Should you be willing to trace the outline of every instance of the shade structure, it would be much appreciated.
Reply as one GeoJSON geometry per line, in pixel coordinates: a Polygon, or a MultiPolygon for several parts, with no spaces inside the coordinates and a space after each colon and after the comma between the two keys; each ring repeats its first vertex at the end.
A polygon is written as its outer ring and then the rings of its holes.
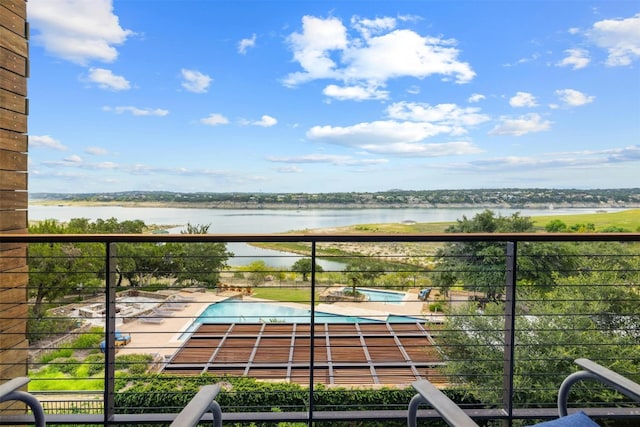
{"type": "Polygon", "coordinates": [[[313,348],[310,323],[254,323],[202,324],[186,341],[164,367],[164,373],[193,374],[207,373],[221,375],[248,376],[267,381],[308,384],[311,378],[310,368],[313,351],[313,384],[338,385],[392,385],[405,386],[419,378],[427,378],[434,383],[443,383],[444,377],[438,372],[444,362],[432,335],[421,322],[391,323],[315,323],[313,331],[313,348]]]}

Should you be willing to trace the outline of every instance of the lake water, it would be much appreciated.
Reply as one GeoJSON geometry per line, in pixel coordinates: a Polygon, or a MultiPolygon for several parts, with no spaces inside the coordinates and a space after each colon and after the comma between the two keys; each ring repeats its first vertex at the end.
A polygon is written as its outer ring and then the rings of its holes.
{"type": "MultiPolygon", "coordinates": [[[[251,234],[276,233],[297,230],[336,227],[358,224],[389,223],[397,223],[405,221],[426,222],[441,222],[454,221],[465,215],[470,218],[485,208],[463,208],[457,209],[443,208],[423,209],[417,208],[395,209],[305,209],[301,210],[249,209],[152,208],[111,206],[59,206],[29,205],[29,220],[55,219],[64,223],[73,218],[86,218],[90,220],[116,218],[120,221],[127,220],[142,220],[147,224],[177,226],[170,232],[179,232],[188,223],[205,225],[210,224],[210,233],[234,233],[251,234]]],[[[522,216],[558,215],[584,213],[594,213],[597,209],[578,208],[549,210],[545,209],[491,209],[497,214],[508,216],[519,211],[522,216]]]]}
{"type": "MultiPolygon", "coordinates": [[[[452,209],[448,208],[364,209],[313,209],[291,210],[263,209],[213,209],[191,208],[160,208],[109,206],[55,206],[34,204],[29,206],[29,220],[55,219],[61,222],[66,222],[74,218],[86,218],[90,220],[115,218],[120,221],[129,220],[141,220],[148,224],[167,226],[170,233],[178,233],[184,229],[187,223],[194,225],[210,225],[209,232],[213,234],[266,234],[322,228],[338,227],[358,224],[399,223],[407,221],[424,222],[442,222],[455,221],[465,215],[470,218],[485,208],[468,208],[452,209]]],[[[228,247],[237,257],[228,261],[231,266],[246,265],[254,261],[263,260],[269,265],[276,267],[290,267],[298,258],[287,256],[281,252],[256,248],[243,243],[229,243],[228,247]]],[[[556,215],[586,213],[594,213],[597,209],[578,208],[549,210],[545,209],[491,209],[497,214],[508,216],[519,211],[522,216],[556,215]]],[[[343,264],[322,260],[319,264],[326,270],[340,270],[343,264]]]]}

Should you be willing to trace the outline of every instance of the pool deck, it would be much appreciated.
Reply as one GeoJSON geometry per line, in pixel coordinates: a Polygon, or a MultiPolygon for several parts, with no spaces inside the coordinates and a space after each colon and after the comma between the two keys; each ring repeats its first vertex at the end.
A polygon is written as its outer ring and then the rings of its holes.
{"type": "MultiPolygon", "coordinates": [[[[222,301],[239,294],[232,292],[225,292],[217,294],[213,292],[196,292],[190,293],[182,292],[178,295],[191,299],[181,310],[171,311],[172,316],[165,317],[158,323],[148,323],[138,320],[122,324],[119,329],[122,333],[131,335],[131,341],[127,346],[118,347],[118,354],[144,353],[156,354],[165,359],[174,354],[183,344],[179,339],[191,324],[210,304],[222,301]]],[[[385,320],[387,315],[414,316],[418,315],[422,312],[424,301],[417,300],[417,294],[408,293],[403,304],[395,304],[380,302],[348,302],[322,303],[316,306],[316,310],[339,315],[372,318],[378,320],[385,320]]],[[[301,304],[281,302],[280,305],[298,308],[309,308],[301,304]]],[[[244,296],[242,300],[249,301],[262,302],[267,300],[244,296]]],[[[431,318],[435,321],[440,319],[431,318]]]]}
{"type": "Polygon", "coordinates": [[[140,320],[122,324],[119,329],[122,333],[131,335],[131,342],[127,345],[119,348],[118,354],[145,353],[158,354],[163,357],[172,355],[183,343],[178,338],[189,326],[210,304],[222,301],[236,294],[233,293],[223,293],[219,294],[208,292],[197,292],[193,293],[182,293],[178,295],[192,299],[192,301],[184,303],[184,309],[177,311],[171,311],[172,316],[162,317],[161,323],[145,323],[140,320]]]}

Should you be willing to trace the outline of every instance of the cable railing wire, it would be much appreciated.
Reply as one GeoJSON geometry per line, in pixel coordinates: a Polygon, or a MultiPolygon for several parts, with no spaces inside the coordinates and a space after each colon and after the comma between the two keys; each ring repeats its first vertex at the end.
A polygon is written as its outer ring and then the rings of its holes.
{"type": "MultiPolygon", "coordinates": [[[[116,381],[115,409],[126,412],[177,411],[181,405],[145,406],[138,402],[155,400],[164,393],[147,388],[137,392],[119,388],[117,372],[132,383],[149,381],[149,375],[161,374],[171,381],[183,381],[186,376],[166,369],[178,352],[188,350],[203,352],[197,364],[215,368],[209,382],[253,375],[274,390],[253,390],[253,396],[263,404],[241,406],[232,398],[240,395],[235,382],[220,395],[228,411],[306,411],[310,394],[301,393],[305,403],[278,402],[270,393],[286,395],[289,386],[309,387],[310,369],[315,380],[353,387],[353,391],[325,390],[335,396],[356,396],[361,389],[384,384],[403,391],[409,381],[403,369],[427,354],[432,342],[436,344],[434,356],[440,365],[418,366],[417,375],[440,379],[442,387],[488,398],[470,405],[500,409],[505,341],[504,294],[488,302],[476,297],[484,292],[487,284],[477,280],[446,287],[434,283],[437,274],[448,272],[437,266],[439,257],[434,254],[375,253],[317,257],[348,263],[372,262],[371,268],[354,265],[349,271],[334,268],[316,272],[314,282],[302,279],[302,273],[280,265],[270,266],[272,260],[285,258],[294,263],[308,255],[260,256],[266,264],[255,270],[236,264],[213,271],[220,280],[216,285],[175,281],[173,267],[186,260],[178,256],[147,256],[148,267],[126,270],[116,249],[120,243],[130,243],[125,236],[116,236],[115,274],[127,274],[139,282],[134,287],[125,279],[112,302],[107,295],[108,258],[90,255],[31,257],[32,262],[66,267],[56,274],[76,278],[93,275],[96,283],[70,288],[63,284],[50,286],[44,300],[36,301],[38,289],[27,284],[28,305],[55,323],[73,322],[71,330],[29,330],[34,340],[26,349],[36,356],[29,361],[36,387],[61,387],[53,372],[70,376],[70,382],[81,385],[100,384],[112,376],[116,381]],[[361,331],[345,333],[335,330],[318,315],[328,308],[342,307],[341,316],[362,317],[386,325],[393,307],[387,296],[378,293],[362,302],[326,302],[321,299],[322,292],[336,288],[399,292],[406,295],[395,315],[412,318],[424,327],[424,346],[414,342],[403,342],[404,335],[390,327],[392,335],[361,331]],[[236,315],[219,314],[208,317],[211,322],[231,325],[226,333],[208,333],[201,343],[195,342],[198,328],[186,333],[207,307],[223,302],[232,307],[244,308],[239,322],[236,315]],[[145,302],[123,302],[119,299],[148,294],[159,295],[157,307],[168,304],[170,295],[197,296],[196,300],[185,304],[191,307],[160,314],[126,311],[133,305],[145,302]],[[257,299],[268,306],[302,305],[316,314],[315,340],[296,314],[272,316],[251,312],[246,303],[257,299]],[[116,329],[131,336],[131,342],[113,347],[117,367],[107,367],[97,339],[108,341],[109,327],[102,312],[113,302],[116,329]],[[71,341],[52,343],[44,351],[35,344],[48,336],[65,336],[71,341]],[[123,358],[137,353],[157,353],[153,362],[123,358]],[[101,331],[93,332],[77,329],[74,322],[94,322],[101,331]],[[429,300],[419,301],[416,291],[433,287],[429,300]],[[292,328],[279,333],[268,332],[266,327],[292,324],[292,328]],[[492,371],[456,368],[486,365],[498,368],[492,371]],[[92,336],[95,342],[73,345],[72,340],[92,336]],[[260,299],[260,293],[279,291],[301,293],[272,295],[260,299]],[[265,355],[280,354],[278,361],[260,362],[265,355]],[[317,356],[313,366],[303,366],[311,353],[317,356]],[[42,356],[48,352],[60,355],[52,360],[42,356]],[[97,317],[77,318],[80,311],[97,317]],[[259,326],[242,332],[242,324],[259,326]],[[297,339],[306,349],[303,353],[295,346],[297,339]],[[232,341],[237,345],[225,348],[223,343],[232,341]],[[345,337],[359,338],[350,342],[339,340],[345,337]],[[90,374],[100,368],[115,369],[90,374]],[[90,304],[104,304],[91,311],[90,304]],[[217,365],[217,357],[228,359],[217,365]],[[364,349],[365,356],[353,356],[364,349]],[[161,322],[143,323],[150,318],[161,322]]],[[[544,380],[549,376],[560,378],[568,372],[571,355],[535,354],[540,345],[548,349],[602,349],[599,361],[625,365],[625,374],[639,375],[630,351],[637,347],[638,312],[602,313],[597,303],[627,307],[640,306],[638,293],[605,295],[606,291],[636,286],[638,252],[631,252],[627,242],[624,255],[588,251],[571,255],[573,259],[593,262],[588,270],[554,269],[556,276],[607,274],[616,281],[545,283],[516,282],[516,327],[515,378],[527,384],[538,380],[538,392],[515,384],[513,391],[516,400],[521,393],[526,400],[513,402],[517,406],[532,408],[553,406],[553,402],[539,397],[554,394],[555,388],[544,380]],[[614,334],[612,342],[596,342],[588,340],[591,333],[614,334]],[[549,373],[519,366],[539,366],[551,361],[556,364],[549,373]],[[528,337],[559,333],[563,334],[527,342],[528,337]],[[544,298],[549,289],[557,293],[551,301],[544,298]],[[623,349],[614,356],[604,349],[623,349]],[[574,294],[562,296],[564,290],[574,294]]],[[[317,401],[313,410],[380,409],[380,405],[345,402],[342,406],[317,401]]],[[[456,269],[455,274],[505,274],[505,258],[496,260],[503,268],[476,266],[456,269]]],[[[193,276],[212,273],[199,264],[205,261],[217,262],[224,257],[191,256],[193,276]]],[[[36,283],[52,274],[31,267],[28,272],[15,273],[36,283]]],[[[111,236],[78,237],[78,242],[112,242],[111,236]]],[[[80,397],[74,410],[83,413],[94,413],[92,407],[80,397]]],[[[58,408],[49,399],[46,407],[49,413],[68,413],[63,402],[58,408]]],[[[131,237],[134,244],[162,242],[155,239],[131,237]]],[[[176,240],[183,244],[198,243],[198,237],[181,237],[176,240]]],[[[356,236],[355,241],[366,244],[379,236],[356,236]]],[[[249,255],[234,257],[240,264],[255,259],[249,255]]],[[[616,236],[606,236],[609,246],[620,245],[616,236]]],[[[523,239],[527,236],[512,235],[493,242],[523,239]]],[[[74,390],[77,396],[103,391],[99,390],[74,390]]],[[[223,237],[203,237],[206,242],[224,242],[223,237]]],[[[447,238],[437,243],[463,241],[468,237],[447,238]]],[[[390,402],[387,409],[404,409],[403,404],[390,402]]],[[[625,235],[622,240],[638,243],[637,237],[625,235]]],[[[75,242],[66,235],[61,239],[66,245],[75,242]]],[[[348,236],[338,236],[333,240],[349,242],[348,236]]],[[[33,244],[47,244],[40,235],[33,244]]],[[[11,302],[0,301],[0,308],[10,307],[11,302]]],[[[33,324],[37,318],[20,316],[33,324]]],[[[188,374],[197,378],[203,369],[188,374]]],[[[416,242],[424,243],[421,236],[413,236],[416,242]]],[[[299,236],[293,240],[302,241],[310,236],[299,236]]],[[[207,324],[207,316],[200,318],[202,325],[207,324]]],[[[599,241],[593,235],[584,240],[599,241]]],[[[523,267],[522,274],[534,272],[523,267]]],[[[321,244],[331,245],[331,238],[321,244]]]]}

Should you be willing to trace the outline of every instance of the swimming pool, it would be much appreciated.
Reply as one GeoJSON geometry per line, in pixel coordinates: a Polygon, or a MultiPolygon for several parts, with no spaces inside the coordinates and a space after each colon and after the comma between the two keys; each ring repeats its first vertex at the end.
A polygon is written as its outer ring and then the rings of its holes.
{"type": "MultiPolygon", "coordinates": [[[[358,292],[359,292],[367,296],[367,301],[372,302],[379,302],[389,304],[396,304],[398,305],[403,303],[405,297],[405,293],[399,292],[377,290],[366,288],[356,288],[358,292]]],[[[342,291],[351,291],[351,287],[345,287],[342,291]]]]}
{"type": "MultiPolygon", "coordinates": [[[[209,305],[181,336],[181,340],[203,323],[310,323],[311,310],[283,306],[276,302],[259,302],[236,300],[227,300],[209,305]]],[[[387,321],[387,314],[382,315],[380,319],[367,318],[354,316],[347,316],[315,311],[315,323],[378,323],[387,321]]]]}
{"type": "MultiPolygon", "coordinates": [[[[228,300],[221,302],[209,305],[200,316],[195,320],[201,323],[273,323],[277,322],[298,323],[308,323],[310,320],[310,310],[279,305],[279,303],[243,301],[241,300],[228,300]]],[[[377,321],[367,318],[348,316],[344,316],[323,312],[315,311],[316,322],[325,323],[341,323],[348,322],[352,323],[377,321]]]]}

